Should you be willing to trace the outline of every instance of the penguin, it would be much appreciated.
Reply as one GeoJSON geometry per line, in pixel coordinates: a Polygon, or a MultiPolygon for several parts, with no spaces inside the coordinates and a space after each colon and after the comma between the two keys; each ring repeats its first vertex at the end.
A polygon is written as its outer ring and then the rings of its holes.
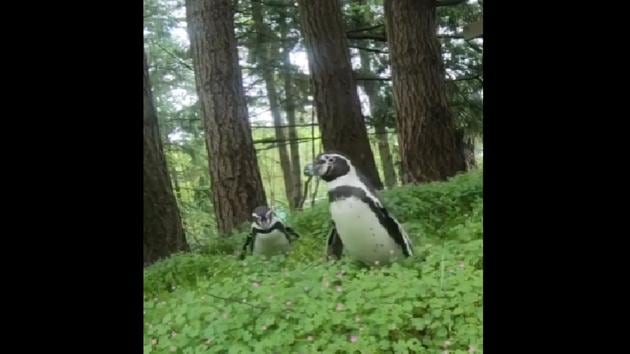
{"type": "Polygon", "coordinates": [[[299,238],[299,235],[292,229],[284,224],[277,218],[272,210],[265,206],[260,206],[255,208],[252,214],[253,220],[250,233],[247,238],[242,250],[240,258],[244,259],[247,247],[252,255],[259,255],[269,257],[276,255],[288,253],[291,248],[292,238],[290,237],[299,238]]]}
{"type": "Polygon", "coordinates": [[[327,247],[328,255],[338,259],[345,253],[351,258],[370,265],[390,263],[413,255],[413,245],[407,234],[400,223],[390,214],[376,195],[375,191],[347,157],[342,154],[333,152],[326,152],[317,156],[313,162],[305,166],[304,174],[308,176],[317,176],[326,183],[328,191],[330,213],[332,218],[332,228],[328,236],[327,247]]]}

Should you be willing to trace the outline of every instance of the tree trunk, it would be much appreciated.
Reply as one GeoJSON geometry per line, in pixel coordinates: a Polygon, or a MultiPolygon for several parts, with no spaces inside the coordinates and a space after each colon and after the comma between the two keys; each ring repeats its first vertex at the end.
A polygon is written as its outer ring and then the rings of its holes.
{"type": "Polygon", "coordinates": [[[356,84],[353,75],[339,0],[298,0],[298,4],[313,85],[315,105],[324,148],[328,151],[336,150],[348,156],[354,165],[369,181],[377,189],[382,189],[382,184],[378,175],[361,110],[356,84]]]}
{"type": "Polygon", "coordinates": [[[460,132],[458,135],[462,146],[462,150],[464,154],[466,169],[469,170],[475,169],[477,166],[475,155],[475,148],[474,139],[469,138],[465,137],[464,133],[460,132]]]}
{"type": "Polygon", "coordinates": [[[225,235],[242,223],[250,220],[252,211],[256,206],[266,205],[266,199],[253,144],[237,51],[234,30],[232,0],[186,0],[186,12],[195,74],[196,88],[199,98],[203,120],[208,153],[214,210],[219,232],[225,235]]]}
{"type": "Polygon", "coordinates": [[[397,124],[404,183],[411,183],[444,180],[460,171],[465,171],[466,167],[461,144],[457,137],[455,124],[448,103],[440,45],[436,33],[436,17],[435,0],[385,0],[384,4],[387,34],[392,70],[394,100],[397,114],[397,124]]]}
{"type": "Polygon", "coordinates": [[[282,77],[284,82],[285,100],[284,107],[286,114],[290,143],[291,169],[292,173],[293,193],[290,204],[292,208],[299,208],[302,198],[302,172],[300,163],[300,159],[298,137],[296,125],[296,111],[291,67],[290,56],[291,47],[287,39],[288,30],[287,19],[287,13],[290,9],[286,8],[281,14],[280,23],[280,32],[282,47],[282,77]]]}
{"type": "Polygon", "coordinates": [[[174,167],[172,170],[171,168],[171,178],[173,182],[174,192],[175,192],[176,200],[180,200],[181,202],[181,192],[179,184],[177,171],[174,167]]]}
{"type": "MultiPolygon", "coordinates": [[[[381,113],[383,109],[384,102],[380,99],[379,92],[379,83],[375,81],[367,80],[362,85],[369,99],[370,109],[372,115],[382,168],[386,187],[391,189],[396,183],[396,177],[389,145],[386,128],[385,115],[381,113]]],[[[359,51],[361,63],[361,70],[363,75],[367,75],[371,74],[369,53],[365,51],[359,51]]]]}
{"type": "Polygon", "coordinates": [[[173,192],[172,185],[169,177],[158,125],[158,120],[150,84],[146,54],[144,54],[143,97],[143,190],[143,201],[144,205],[143,218],[143,262],[145,266],[179,251],[189,251],[188,245],[187,245],[179,211],[173,192]]]}
{"type": "Polygon", "coordinates": [[[388,136],[386,126],[383,121],[381,117],[376,120],[374,124],[378,147],[385,180],[385,184],[387,188],[391,188],[395,186],[397,180],[394,167],[389,145],[388,136]]]}
{"type": "Polygon", "coordinates": [[[263,11],[261,3],[257,1],[252,1],[252,17],[256,34],[256,46],[255,51],[258,65],[262,72],[263,81],[265,81],[268,99],[275,129],[275,133],[280,162],[287,201],[292,209],[294,208],[293,197],[295,195],[291,164],[289,157],[284,129],[281,127],[283,123],[280,111],[280,107],[275,82],[274,72],[271,61],[278,57],[279,51],[273,34],[263,21],[263,11]]]}
{"type": "Polygon", "coordinates": [[[475,154],[475,147],[474,142],[470,141],[464,141],[464,150],[466,165],[467,170],[471,170],[477,168],[477,166],[475,154]]]}

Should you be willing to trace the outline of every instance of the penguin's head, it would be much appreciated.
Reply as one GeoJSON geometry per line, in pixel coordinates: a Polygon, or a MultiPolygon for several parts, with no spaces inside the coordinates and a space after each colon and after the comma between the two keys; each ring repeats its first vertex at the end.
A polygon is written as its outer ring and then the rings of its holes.
{"type": "Polygon", "coordinates": [[[252,216],[254,223],[262,229],[268,229],[272,226],[275,221],[273,210],[265,206],[260,206],[253,210],[252,216]]]}
{"type": "Polygon", "coordinates": [[[317,156],[313,162],[306,165],[304,172],[306,176],[318,176],[328,182],[345,175],[355,169],[347,157],[339,153],[326,152],[317,156]]]}

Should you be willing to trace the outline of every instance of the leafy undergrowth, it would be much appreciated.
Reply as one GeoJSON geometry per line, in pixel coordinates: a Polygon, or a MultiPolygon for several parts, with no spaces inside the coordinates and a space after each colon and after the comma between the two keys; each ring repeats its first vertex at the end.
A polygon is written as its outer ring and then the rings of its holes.
{"type": "Polygon", "coordinates": [[[384,203],[403,224],[415,243],[416,256],[390,266],[366,268],[345,259],[339,262],[327,262],[323,257],[326,236],[330,223],[327,203],[321,203],[306,211],[289,216],[289,222],[302,236],[289,256],[270,259],[249,257],[242,261],[233,256],[241,245],[245,235],[241,232],[226,240],[216,240],[203,252],[175,256],[155,264],[145,271],[145,306],[144,353],[413,353],[466,353],[483,351],[482,334],[482,171],[476,171],[455,178],[448,182],[417,186],[400,187],[383,193],[384,203]]]}

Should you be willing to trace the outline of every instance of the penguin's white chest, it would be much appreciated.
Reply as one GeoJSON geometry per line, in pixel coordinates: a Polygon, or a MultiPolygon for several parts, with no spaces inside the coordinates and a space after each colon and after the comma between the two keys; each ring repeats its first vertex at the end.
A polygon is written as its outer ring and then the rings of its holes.
{"type": "Polygon", "coordinates": [[[290,249],[291,246],[285,235],[281,231],[275,230],[267,234],[257,234],[255,240],[253,250],[253,255],[260,255],[269,257],[272,256],[287,253],[290,249]]]}
{"type": "Polygon", "coordinates": [[[331,215],[335,223],[337,231],[343,243],[345,253],[352,258],[367,263],[373,263],[376,261],[383,263],[394,261],[403,257],[402,251],[400,247],[388,234],[386,230],[380,223],[377,217],[366,203],[355,197],[351,197],[335,201],[330,204],[330,209],[331,215]]]}

